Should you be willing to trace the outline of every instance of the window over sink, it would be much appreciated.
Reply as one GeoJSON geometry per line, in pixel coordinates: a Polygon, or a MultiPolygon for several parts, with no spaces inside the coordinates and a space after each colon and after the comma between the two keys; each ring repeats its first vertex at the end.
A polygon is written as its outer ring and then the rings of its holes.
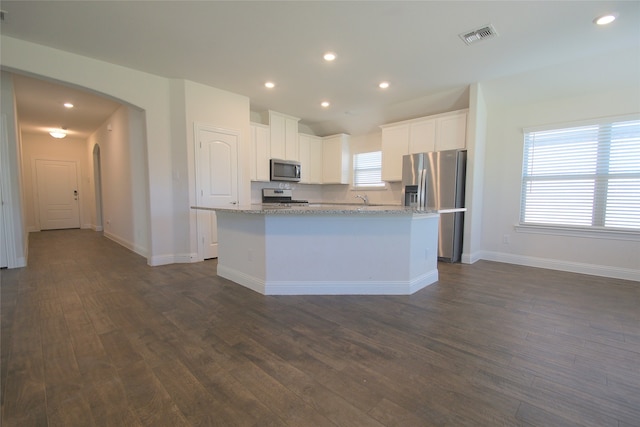
{"type": "Polygon", "coordinates": [[[371,152],[358,153],[353,156],[353,187],[361,189],[378,189],[385,188],[385,182],[381,179],[382,165],[382,151],[375,151],[371,152]]]}

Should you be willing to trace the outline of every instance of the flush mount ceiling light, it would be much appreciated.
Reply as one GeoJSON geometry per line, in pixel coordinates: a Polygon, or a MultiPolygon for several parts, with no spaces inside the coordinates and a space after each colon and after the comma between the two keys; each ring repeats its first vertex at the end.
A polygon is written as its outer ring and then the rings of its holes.
{"type": "Polygon", "coordinates": [[[328,108],[330,105],[331,104],[327,101],[323,101],[322,103],[321,101],[321,106],[324,108],[328,108]]]}
{"type": "Polygon", "coordinates": [[[598,25],[606,25],[611,23],[616,20],[616,15],[612,14],[608,14],[595,18],[593,22],[598,25]]]}
{"type": "Polygon", "coordinates": [[[271,82],[272,81],[268,81],[267,82],[266,81],[264,85],[266,88],[273,89],[275,87],[275,83],[271,82]]]}
{"type": "Polygon", "coordinates": [[[335,60],[336,58],[336,54],[332,52],[326,52],[323,57],[326,61],[330,62],[335,60]]]}
{"type": "Polygon", "coordinates": [[[389,86],[389,82],[384,81],[378,84],[379,88],[383,89],[387,89],[389,86]]]}
{"type": "Polygon", "coordinates": [[[66,108],[70,109],[74,107],[74,104],[69,102],[66,102],[62,105],[66,108]]]}
{"type": "Polygon", "coordinates": [[[65,138],[67,135],[66,129],[52,129],[49,133],[53,138],[60,139],[65,138]]]}

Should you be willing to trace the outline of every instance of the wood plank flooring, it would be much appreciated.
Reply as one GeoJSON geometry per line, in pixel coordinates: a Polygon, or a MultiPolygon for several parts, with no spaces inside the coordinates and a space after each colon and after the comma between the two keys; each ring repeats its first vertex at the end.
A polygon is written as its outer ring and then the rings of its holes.
{"type": "Polygon", "coordinates": [[[31,233],[28,268],[1,271],[1,398],[3,426],[503,426],[640,426],[640,283],[481,261],[473,265],[440,264],[440,281],[411,296],[263,296],[216,276],[216,262],[149,267],[144,259],[90,230],[68,230],[31,233]]]}

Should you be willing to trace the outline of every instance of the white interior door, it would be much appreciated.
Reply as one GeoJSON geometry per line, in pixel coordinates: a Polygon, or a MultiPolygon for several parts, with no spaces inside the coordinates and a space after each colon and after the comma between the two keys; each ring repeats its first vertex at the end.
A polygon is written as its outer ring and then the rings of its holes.
{"type": "MultiPolygon", "coordinates": [[[[229,206],[238,202],[238,135],[232,131],[228,131],[204,126],[196,126],[196,182],[197,202],[198,206],[209,207],[229,206]]],[[[215,212],[209,211],[198,211],[197,220],[199,255],[203,259],[214,258],[218,256],[217,229],[215,212]]]]}
{"type": "Polygon", "coordinates": [[[70,161],[47,160],[35,159],[37,191],[40,225],[40,230],[80,228],[78,193],[78,182],[76,162],[70,161]]]}

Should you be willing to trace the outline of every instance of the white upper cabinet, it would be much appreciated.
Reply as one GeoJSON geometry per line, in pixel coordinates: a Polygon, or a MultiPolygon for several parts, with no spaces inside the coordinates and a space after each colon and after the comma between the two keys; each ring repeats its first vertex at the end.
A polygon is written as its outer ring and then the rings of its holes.
{"type": "Polygon", "coordinates": [[[301,166],[301,183],[308,184],[322,184],[323,174],[322,170],[323,164],[323,142],[321,137],[304,134],[299,134],[298,138],[299,146],[299,154],[301,166]]]}
{"type": "Polygon", "coordinates": [[[428,152],[436,151],[436,127],[437,119],[427,119],[422,121],[411,123],[410,127],[409,144],[409,154],[428,152]]]}
{"type": "Polygon", "coordinates": [[[435,151],[443,151],[453,149],[462,149],[466,148],[467,115],[466,110],[464,112],[443,116],[436,121],[437,126],[436,133],[435,151]]]}
{"type": "Polygon", "coordinates": [[[323,138],[323,147],[322,172],[323,178],[322,182],[325,184],[349,184],[349,135],[345,134],[337,134],[339,135],[328,136],[323,138]]]}
{"type": "Polygon", "coordinates": [[[402,177],[402,157],[407,154],[455,149],[464,149],[466,144],[467,109],[390,124],[381,126],[382,132],[382,181],[400,181],[402,177]]]}
{"type": "Polygon", "coordinates": [[[299,119],[297,118],[273,111],[269,111],[270,143],[270,154],[271,158],[287,160],[299,160],[298,131],[298,123],[299,119]]]}
{"type": "Polygon", "coordinates": [[[251,144],[250,171],[251,181],[263,181],[268,182],[270,179],[269,162],[270,156],[270,131],[269,126],[255,123],[251,123],[251,144]]]}
{"type": "Polygon", "coordinates": [[[409,147],[410,124],[402,124],[400,125],[385,125],[382,129],[382,181],[394,181],[401,180],[402,174],[402,157],[408,153],[409,147]]]}

